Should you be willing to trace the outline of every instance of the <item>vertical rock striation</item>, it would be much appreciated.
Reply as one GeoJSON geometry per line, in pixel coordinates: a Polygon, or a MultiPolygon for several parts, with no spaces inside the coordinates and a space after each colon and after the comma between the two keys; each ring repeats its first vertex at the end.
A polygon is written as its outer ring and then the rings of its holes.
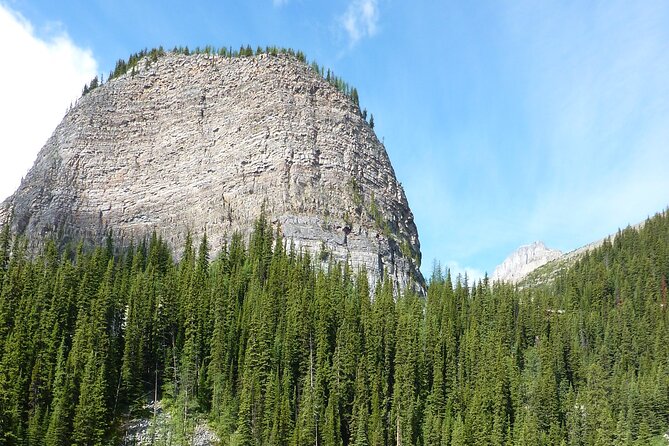
{"type": "Polygon", "coordinates": [[[179,252],[189,230],[196,238],[206,232],[214,252],[237,230],[248,236],[263,205],[269,218],[297,248],[309,249],[319,260],[348,260],[355,267],[365,266],[373,280],[387,273],[401,288],[413,281],[425,284],[418,268],[421,256],[417,230],[407,200],[385,150],[352,101],[305,64],[288,55],[229,58],[220,56],[168,54],[154,62],[141,62],[137,73],[128,73],[101,86],[85,96],[69,111],[39,154],[36,162],[16,192],[3,204],[0,213],[2,220],[12,211],[12,230],[26,234],[33,244],[53,234],[63,240],[79,238],[98,242],[110,228],[123,241],[145,237],[154,231],[179,252]]]}

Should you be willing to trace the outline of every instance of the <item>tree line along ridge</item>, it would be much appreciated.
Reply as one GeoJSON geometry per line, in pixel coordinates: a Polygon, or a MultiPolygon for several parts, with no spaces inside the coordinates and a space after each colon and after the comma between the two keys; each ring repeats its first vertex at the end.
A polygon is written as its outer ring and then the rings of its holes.
{"type": "MultiPolygon", "coordinates": [[[[197,54],[217,55],[223,57],[235,58],[244,57],[251,57],[263,54],[274,56],[281,54],[287,54],[308,65],[311,69],[353,101],[363,118],[373,130],[375,124],[373,114],[368,114],[366,109],[361,108],[358,90],[350,85],[340,77],[335,75],[332,71],[321,66],[314,60],[309,62],[303,51],[274,46],[258,47],[254,51],[250,45],[242,46],[237,50],[230,47],[216,47],[207,45],[203,47],[197,47],[192,50],[185,46],[176,46],[167,52],[162,46],[157,48],[145,49],[132,54],[127,59],[119,59],[116,63],[114,69],[109,73],[107,80],[115,79],[127,73],[135,74],[138,63],[143,60],[147,66],[156,61],[161,57],[169,53],[186,55],[197,54]]],[[[96,76],[89,83],[85,85],[82,92],[82,97],[103,84],[105,78],[96,76]]]]}

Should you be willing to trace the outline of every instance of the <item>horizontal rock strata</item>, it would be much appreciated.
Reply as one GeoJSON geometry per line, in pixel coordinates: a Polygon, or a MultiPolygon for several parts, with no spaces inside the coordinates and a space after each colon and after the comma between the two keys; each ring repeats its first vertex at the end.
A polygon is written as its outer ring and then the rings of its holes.
{"type": "Polygon", "coordinates": [[[142,238],[155,231],[178,252],[189,230],[197,239],[206,231],[214,253],[235,230],[248,235],[264,204],[271,221],[299,248],[306,248],[323,260],[349,260],[354,267],[366,266],[372,281],[387,273],[402,288],[413,280],[424,283],[419,271],[420,247],[412,213],[385,150],[353,102],[305,64],[288,55],[229,58],[220,56],[168,54],[155,62],[141,61],[136,73],[128,73],[103,85],[80,99],[63,120],[39,154],[34,165],[15,194],[2,205],[0,219],[13,212],[12,229],[37,243],[45,236],[56,235],[63,239],[101,240],[109,229],[125,241],[142,238]]]}

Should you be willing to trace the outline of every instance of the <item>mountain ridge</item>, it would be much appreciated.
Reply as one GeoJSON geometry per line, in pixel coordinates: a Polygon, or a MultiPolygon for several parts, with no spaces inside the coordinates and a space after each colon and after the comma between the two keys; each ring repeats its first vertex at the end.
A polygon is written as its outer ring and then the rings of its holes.
{"type": "MultiPolygon", "coordinates": [[[[613,241],[620,234],[621,228],[617,232],[567,252],[547,248],[543,242],[537,241],[527,245],[523,245],[511,254],[500,264],[495,269],[492,277],[492,281],[503,281],[524,286],[538,285],[552,280],[558,272],[572,265],[587,253],[600,247],[607,241],[613,241]],[[538,247],[539,254],[532,253],[528,256],[528,251],[532,252],[532,247],[538,247]]],[[[626,227],[636,230],[643,228],[648,219],[626,227]]]]}
{"type": "Polygon", "coordinates": [[[492,281],[503,281],[512,283],[516,283],[520,281],[535,269],[545,264],[562,256],[562,251],[547,248],[545,244],[539,240],[530,244],[521,246],[507,257],[502,263],[495,268],[492,277],[492,281]]]}

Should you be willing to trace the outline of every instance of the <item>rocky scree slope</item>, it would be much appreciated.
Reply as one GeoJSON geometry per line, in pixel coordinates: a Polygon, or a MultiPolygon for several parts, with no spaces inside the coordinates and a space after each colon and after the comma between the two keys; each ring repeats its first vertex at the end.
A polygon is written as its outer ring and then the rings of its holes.
{"type": "Polygon", "coordinates": [[[396,178],[387,153],[351,99],[332,86],[306,64],[288,55],[228,58],[224,56],[167,54],[154,62],[143,61],[135,71],[112,80],[83,96],[64,118],[41,151],[35,163],[16,192],[0,206],[0,222],[10,215],[13,232],[27,234],[33,246],[52,234],[64,241],[80,238],[99,243],[110,228],[125,244],[156,232],[179,254],[189,230],[196,239],[206,233],[214,252],[237,230],[248,236],[263,206],[272,224],[299,248],[308,249],[320,262],[348,259],[354,268],[365,265],[372,282],[386,273],[402,288],[415,281],[420,287],[425,283],[419,269],[421,254],[417,231],[403,188],[396,178]]]}

